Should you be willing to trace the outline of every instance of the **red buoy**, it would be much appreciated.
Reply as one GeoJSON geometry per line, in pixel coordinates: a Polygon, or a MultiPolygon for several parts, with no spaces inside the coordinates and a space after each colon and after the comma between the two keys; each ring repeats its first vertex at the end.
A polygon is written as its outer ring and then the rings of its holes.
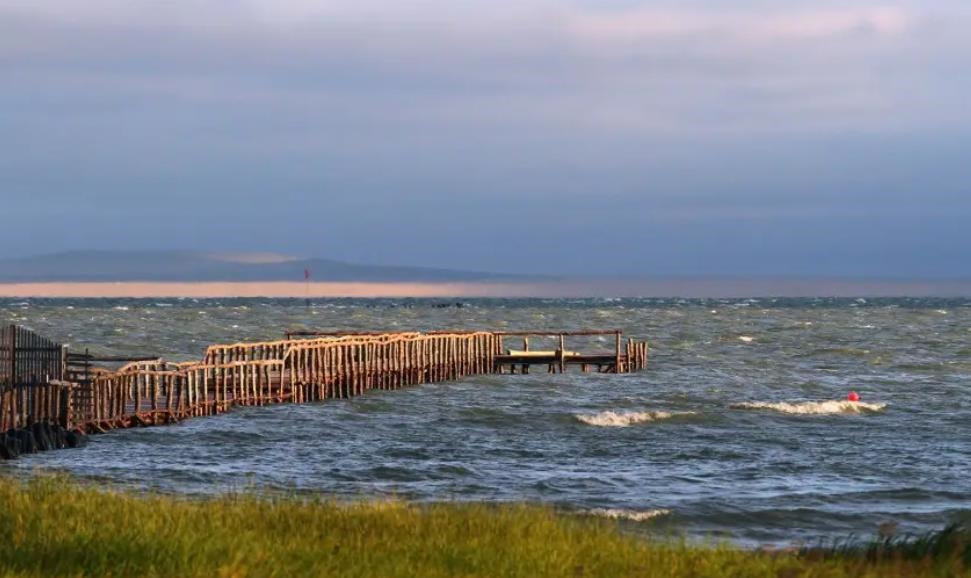
{"type": "Polygon", "coordinates": [[[861,399],[858,393],[854,391],[850,391],[848,395],[847,396],[847,400],[851,402],[857,402],[861,399]]]}

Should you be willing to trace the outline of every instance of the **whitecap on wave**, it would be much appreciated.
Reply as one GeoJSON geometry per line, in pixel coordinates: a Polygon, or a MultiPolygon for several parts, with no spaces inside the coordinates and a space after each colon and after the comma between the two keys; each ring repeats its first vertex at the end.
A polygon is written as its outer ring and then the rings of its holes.
{"type": "Polygon", "coordinates": [[[639,522],[643,522],[651,520],[658,517],[669,515],[671,511],[667,509],[633,510],[619,509],[595,508],[584,512],[590,515],[615,519],[621,519],[639,522]]]}
{"type": "Polygon", "coordinates": [[[637,412],[625,412],[603,411],[595,414],[575,414],[574,417],[581,422],[589,425],[605,427],[625,427],[636,424],[666,419],[679,415],[689,415],[695,412],[669,412],[659,411],[637,412]]]}
{"type": "Polygon", "coordinates": [[[888,404],[882,403],[855,402],[846,400],[829,400],[827,401],[813,401],[793,403],[787,402],[744,402],[730,405],[731,409],[771,410],[789,414],[810,415],[835,414],[857,414],[883,411],[888,404]]]}

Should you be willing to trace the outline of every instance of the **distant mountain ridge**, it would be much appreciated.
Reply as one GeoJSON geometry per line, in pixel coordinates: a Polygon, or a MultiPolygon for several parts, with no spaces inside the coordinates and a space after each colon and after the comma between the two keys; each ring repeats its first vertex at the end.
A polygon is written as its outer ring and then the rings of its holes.
{"type": "Polygon", "coordinates": [[[533,277],[421,267],[364,265],[320,258],[303,259],[270,253],[226,254],[191,251],[73,251],[28,257],[0,259],[0,283],[81,282],[243,282],[303,281],[305,269],[310,272],[312,281],[331,282],[455,282],[527,280],[533,277]]]}

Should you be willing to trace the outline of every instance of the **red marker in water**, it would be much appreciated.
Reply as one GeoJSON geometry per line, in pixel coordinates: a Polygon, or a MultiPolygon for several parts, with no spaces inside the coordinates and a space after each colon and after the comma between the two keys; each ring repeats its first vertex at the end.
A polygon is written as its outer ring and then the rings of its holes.
{"type": "Polygon", "coordinates": [[[857,402],[861,399],[858,393],[854,391],[850,391],[848,395],[847,396],[847,400],[851,402],[857,402]]]}

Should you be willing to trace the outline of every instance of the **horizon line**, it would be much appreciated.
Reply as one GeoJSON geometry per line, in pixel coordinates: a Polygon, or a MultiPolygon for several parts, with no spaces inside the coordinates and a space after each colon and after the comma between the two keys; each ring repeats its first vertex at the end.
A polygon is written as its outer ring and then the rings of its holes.
{"type": "Polygon", "coordinates": [[[663,278],[648,279],[572,278],[566,281],[528,282],[330,282],[322,281],[212,282],[135,282],[131,281],[103,282],[0,283],[0,298],[323,298],[593,298],[604,297],[637,298],[735,298],[756,297],[771,298],[804,297],[931,297],[952,298],[971,297],[971,279],[920,279],[904,280],[829,278],[663,278]]]}

